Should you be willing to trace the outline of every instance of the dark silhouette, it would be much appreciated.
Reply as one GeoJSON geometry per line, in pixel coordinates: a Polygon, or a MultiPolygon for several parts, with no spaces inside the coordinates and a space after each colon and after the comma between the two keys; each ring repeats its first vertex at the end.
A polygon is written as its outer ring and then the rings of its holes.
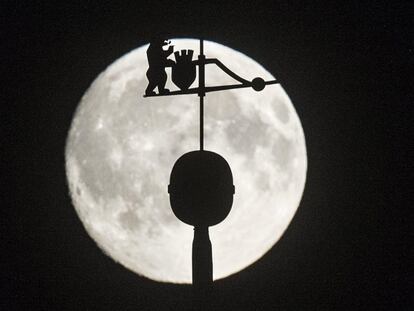
{"type": "Polygon", "coordinates": [[[187,152],[179,158],[174,165],[171,173],[168,191],[170,195],[170,201],[172,209],[177,218],[190,225],[197,227],[206,227],[216,225],[225,219],[231,209],[233,201],[233,195],[235,191],[231,169],[225,159],[218,154],[210,151],[200,150],[187,152]]]}
{"type": "Polygon", "coordinates": [[[206,226],[196,226],[194,229],[194,236],[192,248],[192,269],[193,273],[192,277],[193,289],[193,305],[194,310],[210,310],[210,304],[213,287],[213,274],[212,251],[212,246],[209,237],[209,228],[206,226]]]}
{"type": "Polygon", "coordinates": [[[232,174],[230,167],[224,158],[214,152],[202,150],[186,153],[177,160],[173,167],[168,188],[171,206],[174,213],[180,220],[194,227],[194,236],[192,254],[192,279],[194,295],[195,310],[208,310],[207,305],[212,288],[213,278],[212,249],[209,237],[208,227],[219,223],[226,218],[231,209],[235,191],[232,174]]]}
{"type": "Polygon", "coordinates": [[[169,90],[165,88],[167,77],[165,70],[165,68],[174,65],[174,61],[166,58],[173,53],[173,46],[171,46],[166,50],[163,49],[163,46],[168,45],[170,41],[168,41],[163,38],[159,37],[152,40],[147,50],[147,55],[149,67],[146,74],[149,82],[145,92],[147,96],[151,95],[155,95],[154,89],[158,87],[159,94],[168,94],[169,90]]]}
{"type": "Polygon", "coordinates": [[[204,42],[200,38],[200,52],[197,60],[192,60],[193,50],[181,50],[181,52],[175,52],[176,63],[166,58],[172,53],[172,46],[166,52],[162,47],[168,43],[164,39],[152,41],[147,51],[149,66],[147,74],[149,81],[144,97],[153,96],[196,94],[200,97],[200,130],[199,134],[200,142],[200,150],[186,153],[177,160],[172,170],[168,190],[170,197],[170,204],[175,215],[182,221],[194,227],[194,236],[192,254],[192,277],[194,296],[194,310],[209,310],[209,304],[213,281],[212,248],[209,236],[209,227],[218,224],[226,218],[232,207],[235,190],[231,169],[225,159],[216,153],[204,150],[204,98],[207,92],[239,88],[251,87],[256,91],[261,91],[267,85],[274,84],[278,81],[265,81],[261,78],[256,78],[251,81],[244,79],[233,72],[217,59],[206,58],[204,54],[204,42]],[[240,83],[231,85],[205,86],[205,64],[214,64],[240,83]],[[180,90],[169,92],[165,87],[166,78],[165,67],[172,67],[172,81],[180,90]],[[190,88],[195,79],[198,65],[198,87],[190,88]],[[152,91],[158,86],[159,94],[152,91]]]}
{"type": "Polygon", "coordinates": [[[182,90],[187,90],[191,85],[194,81],[196,77],[196,63],[192,61],[193,50],[182,50],[174,53],[175,58],[176,62],[172,69],[172,80],[174,84],[182,90]]]}
{"type": "Polygon", "coordinates": [[[164,39],[152,41],[147,52],[150,65],[147,75],[150,82],[145,93],[144,97],[151,96],[177,95],[188,94],[198,94],[201,102],[206,92],[210,92],[241,88],[252,87],[255,91],[259,91],[263,90],[265,86],[278,83],[276,80],[266,81],[259,77],[255,78],[251,81],[244,79],[225,66],[220,60],[213,58],[206,58],[203,52],[203,40],[200,40],[200,53],[197,60],[192,60],[193,50],[183,50],[174,52],[176,63],[166,58],[172,53],[172,49],[166,51],[162,49],[162,46],[168,44],[164,39]],[[209,64],[213,64],[220,68],[225,73],[240,83],[237,84],[212,86],[205,86],[204,79],[204,67],[209,64]],[[167,67],[172,67],[172,80],[179,89],[171,92],[163,88],[167,77],[164,68],[167,67]],[[151,68],[150,54],[155,53],[158,57],[154,64],[154,80],[149,75],[151,68]],[[199,79],[198,87],[189,88],[194,81],[196,76],[196,68],[198,65],[199,79]],[[161,89],[157,95],[153,90],[157,85],[161,85],[161,89]],[[156,84],[159,80],[162,84],[156,84]],[[152,52],[153,48],[156,52],[152,52]]]}

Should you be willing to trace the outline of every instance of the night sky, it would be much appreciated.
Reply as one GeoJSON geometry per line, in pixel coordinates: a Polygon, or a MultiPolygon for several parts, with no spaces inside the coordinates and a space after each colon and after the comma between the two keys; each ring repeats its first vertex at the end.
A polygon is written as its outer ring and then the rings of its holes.
{"type": "Polygon", "coordinates": [[[365,6],[359,1],[346,1],[319,6],[312,2],[305,5],[288,1],[266,6],[256,3],[231,5],[228,1],[221,5],[169,2],[161,3],[84,1],[77,5],[35,1],[1,1],[0,11],[2,91],[1,116],[2,174],[1,261],[1,310],[188,310],[191,299],[191,286],[158,283],[136,275],[106,256],[87,234],[71,203],[66,182],[64,163],[65,139],[78,102],[95,77],[118,57],[148,42],[153,33],[161,31],[175,37],[204,37],[240,51],[256,60],[277,77],[293,102],[304,128],[308,155],[308,174],[303,198],[296,215],[281,240],[260,260],[240,273],[215,282],[214,310],[413,310],[414,306],[408,287],[414,280],[408,272],[412,251],[408,246],[413,237],[408,204],[412,163],[413,86],[414,58],[414,6],[408,2],[388,1],[365,6]]]}

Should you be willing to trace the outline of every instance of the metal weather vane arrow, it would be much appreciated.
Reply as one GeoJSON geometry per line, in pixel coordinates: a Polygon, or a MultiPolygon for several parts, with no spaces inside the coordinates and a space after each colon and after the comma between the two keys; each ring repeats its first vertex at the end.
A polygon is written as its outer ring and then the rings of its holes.
{"type": "Polygon", "coordinates": [[[204,54],[204,40],[200,38],[200,52],[197,60],[192,60],[193,50],[181,50],[181,56],[178,51],[174,53],[177,62],[166,59],[173,52],[173,45],[166,51],[161,47],[171,42],[160,38],[152,42],[147,52],[150,67],[147,73],[149,84],[143,97],[172,96],[180,95],[197,94],[200,98],[200,150],[203,150],[204,144],[203,130],[204,112],[204,97],[206,93],[241,88],[251,87],[256,91],[262,91],[266,85],[277,84],[277,80],[264,81],[261,77],[257,77],[250,81],[243,78],[232,71],[219,60],[215,58],[206,58],[204,54]],[[240,83],[236,84],[212,86],[205,86],[205,65],[215,64],[228,75],[240,83]],[[173,81],[181,90],[171,91],[165,89],[166,75],[164,68],[171,67],[173,71],[172,75],[173,81]],[[198,65],[198,87],[188,88],[195,81],[195,69],[198,65]],[[159,91],[158,94],[153,91],[157,86],[159,91]],[[151,51],[151,46],[154,46],[155,53],[151,51]],[[154,74],[151,73],[152,67],[154,74]],[[151,54],[155,54],[154,58],[151,54]]]}
{"type": "MultiPolygon", "coordinates": [[[[175,52],[176,59],[180,59],[180,57],[187,58],[194,66],[198,66],[199,70],[199,82],[198,87],[192,88],[181,88],[180,90],[168,92],[161,92],[158,94],[153,93],[151,94],[145,94],[144,97],[179,95],[194,94],[203,94],[210,92],[241,88],[251,87],[257,91],[261,91],[267,85],[279,83],[277,80],[273,80],[265,81],[260,77],[255,78],[251,81],[244,79],[232,71],[219,60],[215,58],[206,58],[203,49],[203,39],[200,39],[200,53],[197,60],[191,60],[193,52],[192,50],[182,50],[182,55],[180,56],[179,52],[175,52]],[[215,64],[228,75],[234,79],[240,82],[239,84],[212,86],[205,87],[204,67],[209,64],[215,64]]],[[[169,63],[164,67],[175,67],[176,63],[169,63]]]]}

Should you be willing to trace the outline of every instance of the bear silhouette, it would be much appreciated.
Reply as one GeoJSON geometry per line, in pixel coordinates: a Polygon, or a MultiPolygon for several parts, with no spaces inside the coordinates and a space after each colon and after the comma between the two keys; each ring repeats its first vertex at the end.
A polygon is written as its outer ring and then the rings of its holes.
{"type": "Polygon", "coordinates": [[[145,91],[145,95],[155,95],[154,89],[158,87],[159,94],[169,93],[169,90],[165,88],[167,77],[165,70],[166,67],[171,66],[176,63],[172,60],[166,58],[173,53],[174,46],[169,46],[168,50],[164,50],[162,47],[170,43],[168,41],[162,38],[158,38],[152,40],[147,50],[147,55],[149,67],[146,74],[149,82],[147,87],[145,91]]]}

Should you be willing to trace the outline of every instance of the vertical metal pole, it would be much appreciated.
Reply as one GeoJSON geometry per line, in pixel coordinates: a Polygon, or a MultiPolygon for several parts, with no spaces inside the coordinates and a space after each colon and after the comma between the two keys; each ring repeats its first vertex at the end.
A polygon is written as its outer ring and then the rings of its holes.
{"type": "Polygon", "coordinates": [[[209,287],[213,281],[212,260],[212,250],[211,243],[209,237],[209,228],[206,226],[195,226],[194,229],[193,252],[192,257],[193,255],[193,273],[192,278],[193,284],[198,285],[204,287],[209,287]]]}
{"type": "MultiPolygon", "coordinates": [[[[209,310],[210,296],[213,280],[212,251],[211,243],[209,237],[208,226],[194,226],[194,236],[192,254],[192,271],[193,293],[193,310],[201,311],[204,310],[209,310]]],[[[204,52],[203,39],[200,39],[200,52],[198,57],[199,73],[199,90],[198,95],[200,99],[200,107],[199,111],[200,115],[200,151],[204,150],[204,107],[205,85],[205,57],[204,52]]]]}
{"type": "Polygon", "coordinates": [[[200,113],[200,150],[204,150],[204,97],[200,97],[200,109],[199,107],[200,113]]]}
{"type": "Polygon", "coordinates": [[[203,39],[200,39],[200,53],[198,57],[199,65],[199,90],[198,95],[200,98],[200,150],[204,150],[204,107],[205,85],[205,65],[204,44],[203,39]]]}
{"type": "Polygon", "coordinates": [[[195,292],[196,300],[201,299],[202,301],[208,298],[209,292],[211,288],[213,281],[212,249],[211,243],[209,237],[209,231],[207,226],[194,226],[194,236],[192,252],[192,280],[195,292]]]}

